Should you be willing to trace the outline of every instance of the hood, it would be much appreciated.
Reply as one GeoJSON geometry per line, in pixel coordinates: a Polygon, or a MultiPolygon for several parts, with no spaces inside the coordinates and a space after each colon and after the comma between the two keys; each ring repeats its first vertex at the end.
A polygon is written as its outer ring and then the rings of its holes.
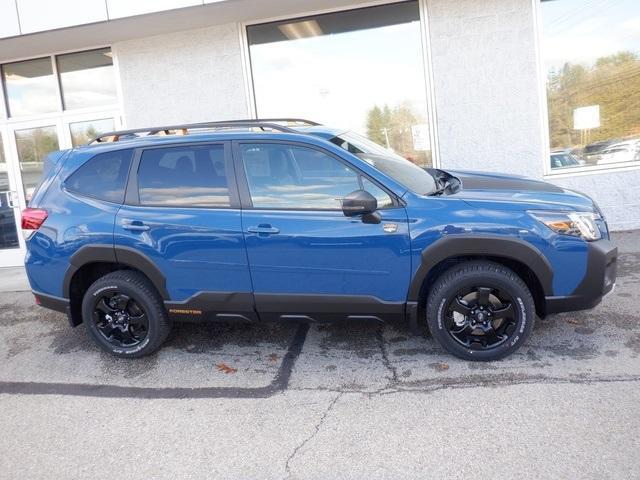
{"type": "Polygon", "coordinates": [[[464,200],[476,207],[478,203],[487,202],[502,202],[501,208],[522,210],[533,209],[594,211],[594,203],[589,197],[581,193],[566,189],[541,180],[536,180],[521,176],[506,175],[495,173],[447,170],[446,172],[460,180],[462,186],[457,191],[448,196],[464,200]]]}

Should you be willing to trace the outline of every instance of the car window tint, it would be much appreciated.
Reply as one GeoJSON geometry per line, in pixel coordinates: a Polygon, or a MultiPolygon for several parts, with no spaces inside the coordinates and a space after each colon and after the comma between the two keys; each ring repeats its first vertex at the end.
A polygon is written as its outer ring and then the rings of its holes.
{"type": "Polygon", "coordinates": [[[272,144],[242,144],[241,151],[253,204],[256,208],[319,209],[341,209],[341,200],[347,194],[360,188],[358,174],[342,162],[326,154],[315,149],[297,146],[272,144]]]}
{"type": "Polygon", "coordinates": [[[133,151],[129,149],[98,154],[87,161],[66,180],[65,186],[69,191],[111,202],[122,203],[124,199],[124,193],[133,151]]]}
{"type": "Polygon", "coordinates": [[[228,185],[225,168],[224,145],[198,145],[150,149],[143,152],[138,170],[138,186],[140,205],[176,206],[219,207],[226,207],[230,205],[228,185]]]}

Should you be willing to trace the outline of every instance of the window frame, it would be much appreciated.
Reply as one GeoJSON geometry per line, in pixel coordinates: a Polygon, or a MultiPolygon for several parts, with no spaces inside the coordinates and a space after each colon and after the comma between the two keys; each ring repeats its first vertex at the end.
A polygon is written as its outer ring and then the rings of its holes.
{"type": "Polygon", "coordinates": [[[0,65],[0,79],[2,94],[2,99],[4,116],[2,119],[5,121],[15,120],[19,121],[27,119],[38,118],[59,114],[64,111],[62,101],[58,70],[57,69],[57,63],[55,59],[55,55],[45,55],[43,56],[38,56],[16,60],[3,61],[0,65]],[[5,65],[16,64],[18,63],[48,59],[51,66],[51,73],[55,90],[56,97],[56,109],[49,112],[45,112],[33,113],[25,115],[16,115],[11,113],[11,109],[9,103],[9,95],[5,78],[5,65]]]}
{"type": "Polygon", "coordinates": [[[147,208],[178,209],[231,210],[240,208],[240,202],[236,179],[235,169],[231,151],[230,141],[215,141],[173,142],[164,144],[141,147],[134,149],[134,153],[125,193],[125,198],[123,204],[134,207],[147,208]],[[139,196],[138,174],[142,156],[145,151],[181,147],[188,148],[196,146],[212,146],[215,145],[222,145],[223,147],[225,166],[225,173],[229,194],[229,206],[177,205],[145,204],[141,204],[139,196]]]}
{"type": "MultiPolygon", "coordinates": [[[[135,155],[135,149],[131,148],[126,148],[110,151],[97,153],[89,158],[67,175],[62,183],[62,187],[64,191],[74,196],[91,199],[116,205],[122,205],[125,201],[127,190],[135,155]],[[67,183],[71,177],[72,177],[90,162],[99,156],[117,152],[122,152],[124,151],[130,151],[129,166],[123,188],[122,200],[117,202],[116,202],[81,192],[69,187],[67,183]]],[[[34,191],[35,196],[36,191],[34,191]]]]}
{"type": "Polygon", "coordinates": [[[321,147],[311,144],[299,141],[264,139],[250,139],[245,140],[232,140],[233,159],[235,168],[240,203],[243,210],[267,211],[279,211],[302,212],[306,211],[315,212],[342,212],[342,208],[293,208],[271,207],[255,207],[253,205],[243,158],[242,159],[241,145],[251,145],[272,144],[308,148],[312,149],[329,156],[338,161],[355,172],[358,177],[358,184],[362,187],[362,178],[366,179],[387,193],[392,200],[392,204],[388,206],[379,208],[376,210],[387,210],[403,208],[404,204],[395,194],[377,180],[364,172],[355,165],[340,156],[321,147]]]}
{"type": "Polygon", "coordinates": [[[547,72],[544,61],[545,57],[543,16],[542,11],[543,3],[551,0],[531,0],[533,15],[534,44],[536,59],[538,96],[540,100],[539,111],[542,147],[542,169],[543,179],[548,180],[589,175],[605,174],[615,172],[622,172],[640,169],[640,160],[637,161],[598,165],[597,164],[572,167],[565,167],[552,169],[550,159],[552,151],[551,145],[549,123],[549,113],[547,89],[547,72]]]}
{"type": "Polygon", "coordinates": [[[116,104],[120,101],[119,94],[120,87],[119,82],[119,75],[117,69],[115,57],[112,46],[108,45],[109,46],[98,47],[68,52],[58,53],[52,55],[52,60],[54,68],[54,74],[56,77],[57,88],[60,106],[62,112],[72,111],[73,112],[81,111],[87,109],[97,110],[98,109],[105,109],[112,105],[116,104]],[[64,96],[64,91],[62,81],[62,74],[59,63],[60,57],[82,53],[94,52],[109,49],[111,53],[111,65],[113,69],[115,91],[116,97],[114,102],[102,105],[80,108],[67,108],[64,96]]]}
{"type": "MultiPolygon", "coordinates": [[[[406,3],[413,0],[369,0],[353,6],[353,4],[314,9],[297,14],[280,15],[240,22],[239,26],[240,44],[240,53],[244,82],[244,89],[247,100],[247,113],[250,118],[258,118],[253,69],[248,38],[248,27],[264,24],[285,21],[296,22],[327,14],[361,10],[384,5],[406,3]]],[[[434,71],[432,58],[431,35],[428,8],[428,0],[415,0],[418,4],[421,35],[421,45],[427,108],[427,119],[429,123],[429,135],[431,147],[432,168],[442,168],[442,164],[440,154],[434,71]]],[[[535,2],[540,0],[530,0],[535,2]]]]}

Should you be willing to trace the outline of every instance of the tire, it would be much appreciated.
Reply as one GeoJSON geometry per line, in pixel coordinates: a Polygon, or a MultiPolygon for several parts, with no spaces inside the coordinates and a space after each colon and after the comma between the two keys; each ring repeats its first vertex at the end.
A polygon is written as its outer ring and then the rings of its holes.
{"type": "Polygon", "coordinates": [[[529,289],[520,277],[507,267],[490,261],[471,261],[454,266],[443,273],[434,283],[428,297],[426,309],[427,323],[432,334],[439,344],[450,353],[462,359],[474,361],[492,361],[506,357],[518,349],[526,340],[533,329],[535,317],[535,305],[529,289]]]}
{"type": "Polygon", "coordinates": [[[91,285],[84,294],[82,305],[83,321],[91,338],[104,350],[118,357],[125,358],[140,358],[155,352],[162,344],[170,333],[171,325],[161,298],[155,288],[143,274],[128,270],[120,270],[108,274],[100,278],[91,285]]]}

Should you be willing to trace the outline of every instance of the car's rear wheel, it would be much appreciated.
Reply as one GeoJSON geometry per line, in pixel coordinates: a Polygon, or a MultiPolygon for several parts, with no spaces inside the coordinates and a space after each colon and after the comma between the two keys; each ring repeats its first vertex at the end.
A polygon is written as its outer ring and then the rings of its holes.
{"type": "Polygon", "coordinates": [[[135,271],[123,270],[110,273],[99,279],[88,288],[84,296],[82,306],[83,321],[90,335],[99,346],[111,354],[121,357],[137,358],[151,354],[160,347],[170,333],[171,325],[159,294],[145,276],[135,271]]]}
{"type": "Polygon", "coordinates": [[[428,297],[426,312],[429,329],[436,340],[449,352],[461,358],[468,360],[490,361],[502,358],[512,353],[522,345],[532,330],[535,316],[535,306],[531,293],[520,277],[511,270],[497,263],[486,261],[472,261],[457,265],[444,272],[435,282],[428,297]]]}

